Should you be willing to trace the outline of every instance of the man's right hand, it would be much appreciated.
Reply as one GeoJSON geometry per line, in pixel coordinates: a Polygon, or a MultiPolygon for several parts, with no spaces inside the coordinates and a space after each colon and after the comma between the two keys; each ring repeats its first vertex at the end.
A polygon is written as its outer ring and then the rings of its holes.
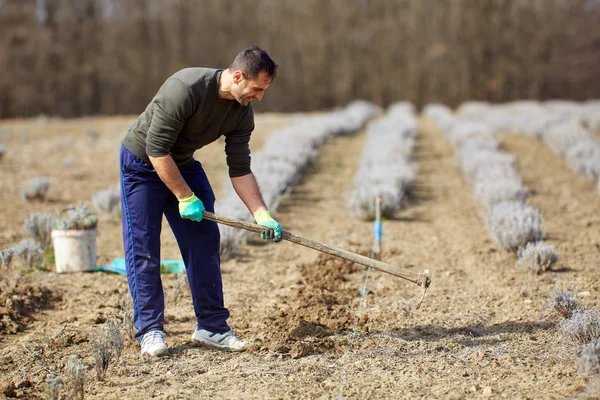
{"type": "Polygon", "coordinates": [[[194,221],[199,222],[203,219],[203,212],[205,208],[201,200],[193,194],[189,197],[184,199],[179,199],[179,208],[180,214],[182,218],[189,219],[194,221]]]}

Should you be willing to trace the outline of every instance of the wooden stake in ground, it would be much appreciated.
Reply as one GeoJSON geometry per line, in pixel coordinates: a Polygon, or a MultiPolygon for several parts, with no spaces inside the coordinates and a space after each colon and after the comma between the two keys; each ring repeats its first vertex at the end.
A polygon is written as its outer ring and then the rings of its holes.
{"type": "MultiPolygon", "coordinates": [[[[325,253],[345,259],[396,276],[414,283],[423,288],[424,292],[430,286],[431,282],[430,278],[423,274],[417,274],[403,270],[395,266],[357,254],[352,252],[298,236],[286,231],[282,231],[282,239],[297,244],[325,253]]],[[[259,225],[227,217],[221,216],[204,210],[203,215],[205,219],[226,225],[247,230],[256,233],[261,233],[265,228],[259,225]]]]}

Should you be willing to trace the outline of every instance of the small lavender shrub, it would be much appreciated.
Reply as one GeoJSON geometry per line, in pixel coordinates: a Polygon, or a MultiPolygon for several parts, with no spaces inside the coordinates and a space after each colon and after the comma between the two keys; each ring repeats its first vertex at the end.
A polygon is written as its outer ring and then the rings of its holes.
{"type": "Polygon", "coordinates": [[[85,369],[84,365],[81,361],[79,355],[72,355],[69,359],[67,363],[67,374],[71,388],[71,399],[84,400],[84,386],[86,378],[85,369]]]}
{"type": "Polygon", "coordinates": [[[597,341],[600,337],[600,312],[593,310],[576,310],[571,316],[571,317],[560,322],[559,328],[564,338],[576,344],[580,345],[594,341],[597,341]]]}
{"type": "Polygon", "coordinates": [[[112,188],[105,190],[99,191],[92,197],[92,202],[96,209],[103,213],[108,214],[115,215],[118,210],[120,206],[120,193],[112,188]]]}
{"type": "Polygon", "coordinates": [[[119,325],[116,321],[108,320],[106,326],[106,335],[110,344],[111,348],[113,351],[115,356],[115,360],[118,361],[124,348],[124,344],[123,337],[119,325]]]}
{"type": "Polygon", "coordinates": [[[33,268],[42,264],[43,262],[43,255],[44,253],[39,243],[38,243],[32,239],[25,239],[18,243],[14,248],[14,256],[21,262],[24,267],[33,268]]]}
{"type": "Polygon", "coordinates": [[[600,339],[583,345],[579,359],[579,364],[581,368],[585,373],[592,374],[600,374],[600,339]]]}
{"type": "Polygon", "coordinates": [[[59,400],[60,398],[60,391],[62,387],[62,382],[61,377],[53,374],[48,377],[47,381],[49,394],[48,394],[50,399],[53,400],[59,400]]]}
{"type": "Polygon", "coordinates": [[[523,248],[519,250],[518,254],[519,260],[519,264],[525,268],[537,274],[551,269],[554,264],[558,261],[558,253],[554,246],[548,245],[541,242],[530,242],[523,248]]]}
{"type": "Polygon", "coordinates": [[[102,329],[100,333],[90,333],[90,341],[95,361],[95,365],[98,379],[103,380],[106,374],[108,368],[111,363],[118,360],[122,351],[124,346],[121,334],[117,324],[112,321],[108,321],[107,325],[102,329]]]}
{"type": "Polygon", "coordinates": [[[579,304],[577,303],[576,294],[572,294],[565,290],[560,289],[556,289],[555,292],[554,298],[550,300],[549,304],[562,318],[567,319],[571,317],[573,313],[580,310],[579,304]]]}
{"type": "Polygon", "coordinates": [[[76,206],[71,206],[63,211],[56,220],[54,225],[54,229],[61,230],[76,230],[95,229],[98,222],[98,218],[95,212],[86,204],[83,203],[76,206]]]}
{"type": "Polygon", "coordinates": [[[543,222],[542,217],[538,210],[529,205],[514,201],[508,201],[496,204],[491,207],[486,217],[486,225],[489,236],[497,245],[508,251],[516,251],[521,247],[525,246],[528,242],[536,242],[542,240],[544,236],[543,222]]]}
{"type": "Polygon", "coordinates": [[[33,239],[41,245],[42,249],[46,250],[50,248],[52,244],[51,232],[57,217],[56,214],[36,212],[30,215],[24,222],[24,228],[29,232],[33,239]]]}
{"type": "Polygon", "coordinates": [[[4,250],[0,250],[0,267],[4,268],[8,268],[9,267],[14,254],[14,250],[12,249],[2,249],[4,250]]]}
{"type": "Polygon", "coordinates": [[[26,182],[23,186],[20,193],[22,198],[25,200],[40,199],[44,199],[46,195],[49,188],[49,180],[44,177],[38,177],[33,179],[26,182]]]}

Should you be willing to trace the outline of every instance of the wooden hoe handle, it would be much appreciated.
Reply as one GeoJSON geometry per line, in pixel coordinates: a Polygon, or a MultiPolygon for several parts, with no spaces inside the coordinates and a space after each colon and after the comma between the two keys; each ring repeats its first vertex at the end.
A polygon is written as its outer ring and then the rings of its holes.
{"type": "MultiPolygon", "coordinates": [[[[430,278],[423,274],[417,274],[403,270],[389,264],[338,248],[298,236],[286,231],[282,231],[282,239],[325,253],[329,254],[390,274],[404,279],[416,284],[426,290],[429,286],[431,282],[430,278]]],[[[207,211],[203,211],[203,218],[222,224],[246,230],[257,233],[261,233],[265,228],[257,224],[218,215],[207,211]]]]}

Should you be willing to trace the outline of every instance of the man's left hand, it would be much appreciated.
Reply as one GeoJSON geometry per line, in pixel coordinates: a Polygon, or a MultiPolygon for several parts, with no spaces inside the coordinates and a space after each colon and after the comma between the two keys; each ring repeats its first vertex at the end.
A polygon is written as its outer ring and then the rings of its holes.
{"type": "Polygon", "coordinates": [[[281,236],[282,230],[280,224],[276,220],[272,218],[269,211],[264,211],[258,213],[254,216],[256,223],[269,229],[267,229],[261,232],[262,239],[270,241],[277,242],[281,241],[281,236]]]}

